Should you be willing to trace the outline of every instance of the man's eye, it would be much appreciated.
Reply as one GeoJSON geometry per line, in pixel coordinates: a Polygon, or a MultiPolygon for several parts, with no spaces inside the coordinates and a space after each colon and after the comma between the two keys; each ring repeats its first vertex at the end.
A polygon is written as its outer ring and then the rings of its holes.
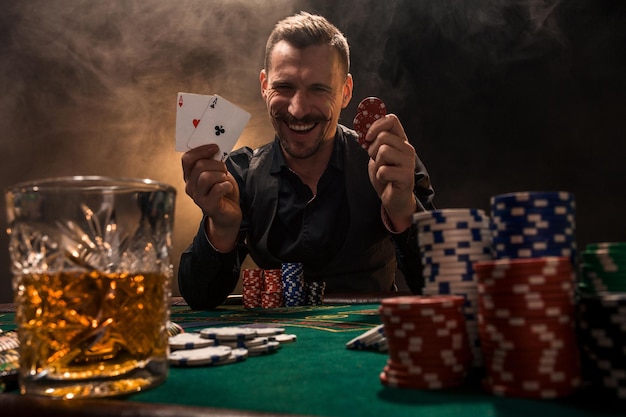
{"type": "Polygon", "coordinates": [[[275,90],[282,93],[287,92],[292,90],[291,86],[287,85],[276,85],[272,87],[275,90]]]}

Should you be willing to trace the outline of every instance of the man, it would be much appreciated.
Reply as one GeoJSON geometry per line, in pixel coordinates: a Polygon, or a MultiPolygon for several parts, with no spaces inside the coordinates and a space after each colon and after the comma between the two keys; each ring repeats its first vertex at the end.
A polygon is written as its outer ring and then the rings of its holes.
{"type": "Polygon", "coordinates": [[[365,138],[371,144],[366,152],[357,142],[355,132],[338,124],[341,110],[347,106],[352,98],[353,80],[349,70],[349,46],[343,34],[322,17],[301,12],[278,23],[267,41],[264,68],[260,74],[260,85],[276,135],[274,141],[255,150],[244,148],[232,152],[226,164],[212,159],[219,147],[207,145],[186,152],[182,158],[186,192],[203,211],[204,217],[199,231],[192,244],[182,256],[179,268],[179,290],[193,309],[211,309],[221,304],[237,285],[242,261],[249,253],[258,267],[266,269],[280,268],[282,262],[303,262],[305,281],[326,281],[326,292],[377,292],[394,290],[395,286],[396,262],[404,273],[406,281],[413,292],[421,292],[420,261],[414,234],[411,228],[413,213],[431,208],[433,192],[428,175],[408,140],[400,122],[395,115],[388,115],[372,124],[365,138]]]}

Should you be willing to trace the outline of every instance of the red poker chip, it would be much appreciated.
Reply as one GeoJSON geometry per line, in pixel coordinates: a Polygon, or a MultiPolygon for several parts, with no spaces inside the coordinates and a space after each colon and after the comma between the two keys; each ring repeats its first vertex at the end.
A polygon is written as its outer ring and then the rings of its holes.
{"type": "Polygon", "coordinates": [[[379,98],[373,97],[367,97],[361,101],[357,107],[357,112],[353,121],[353,128],[357,133],[359,142],[364,149],[369,148],[369,143],[364,140],[365,136],[372,124],[377,120],[385,116],[387,112],[385,104],[379,98]]]}
{"type": "Polygon", "coordinates": [[[383,101],[379,98],[375,97],[367,97],[362,100],[357,107],[357,112],[366,112],[385,115],[387,111],[386,106],[383,101]]]}
{"type": "Polygon", "coordinates": [[[527,275],[516,279],[514,277],[503,279],[484,278],[476,282],[478,289],[488,291],[508,291],[516,293],[522,293],[535,290],[544,291],[561,292],[570,291],[575,287],[576,281],[574,275],[567,274],[567,275],[547,277],[540,275],[527,275]]]}
{"type": "Polygon", "coordinates": [[[466,380],[465,374],[451,377],[444,376],[440,378],[438,374],[427,374],[423,376],[415,375],[404,377],[392,372],[387,372],[383,370],[380,375],[380,380],[383,385],[398,388],[419,389],[424,390],[449,388],[460,385],[466,380]]]}
{"type": "Polygon", "coordinates": [[[492,395],[504,397],[512,397],[534,399],[552,399],[572,396],[577,390],[578,386],[552,387],[545,387],[547,388],[538,387],[535,389],[526,389],[516,386],[511,386],[505,383],[497,383],[488,379],[483,382],[483,389],[492,395]]]}
{"type": "Polygon", "coordinates": [[[400,379],[412,380],[438,380],[443,382],[446,381],[455,381],[460,378],[463,379],[468,375],[468,366],[460,365],[448,367],[431,367],[409,366],[402,366],[389,362],[384,368],[383,370],[388,376],[400,379]]]}
{"type": "Polygon", "coordinates": [[[529,335],[527,332],[521,331],[521,335],[516,335],[513,330],[508,333],[485,332],[481,330],[479,333],[481,337],[481,348],[488,350],[492,348],[498,350],[503,354],[514,350],[521,351],[534,351],[541,350],[547,353],[550,351],[561,351],[561,353],[572,352],[578,353],[578,349],[572,349],[570,343],[575,342],[575,332],[569,332],[569,334],[552,334],[547,337],[537,337],[537,335],[529,335]]]}
{"type": "Polygon", "coordinates": [[[573,357],[560,359],[546,358],[509,358],[496,360],[490,357],[485,363],[484,366],[489,373],[506,372],[514,373],[517,378],[532,378],[538,376],[544,376],[552,382],[558,382],[562,380],[564,375],[571,375],[575,376],[579,374],[580,368],[573,357]]]}
{"type": "Polygon", "coordinates": [[[413,311],[420,311],[426,308],[448,308],[460,306],[463,304],[464,299],[462,296],[448,295],[436,295],[432,296],[403,296],[384,298],[381,302],[381,307],[389,307],[394,308],[400,311],[406,310],[413,311]]]}
{"type": "Polygon", "coordinates": [[[445,354],[432,352],[429,354],[420,353],[420,354],[407,355],[406,357],[400,355],[401,351],[397,350],[390,354],[389,358],[391,362],[399,367],[411,367],[427,369],[436,369],[459,366],[466,367],[470,365],[473,359],[473,356],[469,350],[445,354]]]}

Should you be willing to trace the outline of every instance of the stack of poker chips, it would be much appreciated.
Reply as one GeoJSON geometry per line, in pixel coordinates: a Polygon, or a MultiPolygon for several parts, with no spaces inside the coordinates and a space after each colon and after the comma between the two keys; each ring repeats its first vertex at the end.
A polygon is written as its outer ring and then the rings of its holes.
{"type": "Polygon", "coordinates": [[[326,284],[325,282],[305,282],[306,302],[307,305],[323,305],[324,296],[326,284]]]}
{"type": "Polygon", "coordinates": [[[490,200],[492,218],[494,225],[493,245],[495,259],[539,258],[547,256],[570,257],[574,266],[576,253],[575,228],[575,200],[573,194],[561,191],[551,192],[534,191],[536,192],[517,192],[492,196],[490,200]]]}
{"type": "Polygon", "coordinates": [[[242,270],[242,301],[244,308],[250,309],[253,308],[258,308],[262,306],[262,295],[264,283],[263,270],[259,268],[252,268],[242,270]]]}
{"type": "Polygon", "coordinates": [[[283,290],[281,278],[282,277],[280,269],[265,269],[263,272],[263,290],[261,296],[261,308],[277,308],[283,306],[283,290]]]}
{"type": "Polygon", "coordinates": [[[419,247],[421,253],[425,282],[423,295],[459,295],[464,297],[463,309],[475,364],[479,368],[482,363],[477,318],[477,288],[472,266],[474,262],[493,259],[492,250],[492,231],[491,220],[483,210],[470,208],[446,209],[416,213],[413,218],[416,227],[419,247]]]}
{"type": "Polygon", "coordinates": [[[602,242],[588,244],[585,249],[581,254],[580,275],[581,281],[579,286],[582,292],[587,293],[618,292],[626,292],[626,242],[602,242]]]}
{"type": "Polygon", "coordinates": [[[402,296],[383,299],[379,308],[379,314],[382,320],[388,346],[389,358],[380,376],[381,383],[386,386],[417,389],[437,389],[453,387],[462,384],[466,378],[472,363],[472,355],[465,326],[465,320],[462,310],[463,296],[402,296]]]}
{"type": "Polygon", "coordinates": [[[585,379],[594,386],[600,387],[622,399],[626,399],[626,293],[585,294],[581,295],[578,305],[579,315],[579,340],[581,349],[585,379]]]}
{"type": "Polygon", "coordinates": [[[580,352],[577,345],[575,311],[575,274],[569,257],[544,257],[528,259],[502,259],[474,263],[479,293],[479,328],[485,373],[484,385],[487,390],[495,395],[533,398],[556,398],[572,395],[581,384],[580,352]]]}
{"type": "Polygon", "coordinates": [[[289,307],[306,305],[306,289],[303,271],[303,265],[300,263],[282,263],[281,267],[282,279],[283,302],[285,307],[289,307]]]}

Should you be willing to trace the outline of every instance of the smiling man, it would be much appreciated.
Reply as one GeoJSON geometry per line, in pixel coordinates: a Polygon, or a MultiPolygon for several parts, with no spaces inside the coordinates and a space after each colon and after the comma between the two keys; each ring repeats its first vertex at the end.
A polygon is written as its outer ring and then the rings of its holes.
{"type": "Polygon", "coordinates": [[[179,290],[190,306],[196,309],[209,309],[220,305],[236,287],[242,262],[248,254],[261,269],[279,269],[282,263],[295,262],[303,264],[305,281],[326,281],[326,292],[382,292],[394,290],[396,273],[399,266],[410,289],[419,294],[423,284],[415,234],[411,227],[413,212],[432,209],[433,192],[428,174],[410,143],[398,118],[391,113],[372,124],[365,138],[370,145],[367,151],[358,144],[356,133],[338,123],[341,112],[352,99],[353,79],[350,73],[349,45],[343,34],[323,17],[300,12],[279,22],[267,41],[264,68],[260,74],[261,92],[276,134],[274,141],[257,149],[243,148],[233,151],[225,164],[212,158],[218,150],[217,145],[206,145],[189,151],[182,156],[186,192],[202,210],[204,215],[199,231],[190,247],[182,254],[179,269],[179,290]]]}

